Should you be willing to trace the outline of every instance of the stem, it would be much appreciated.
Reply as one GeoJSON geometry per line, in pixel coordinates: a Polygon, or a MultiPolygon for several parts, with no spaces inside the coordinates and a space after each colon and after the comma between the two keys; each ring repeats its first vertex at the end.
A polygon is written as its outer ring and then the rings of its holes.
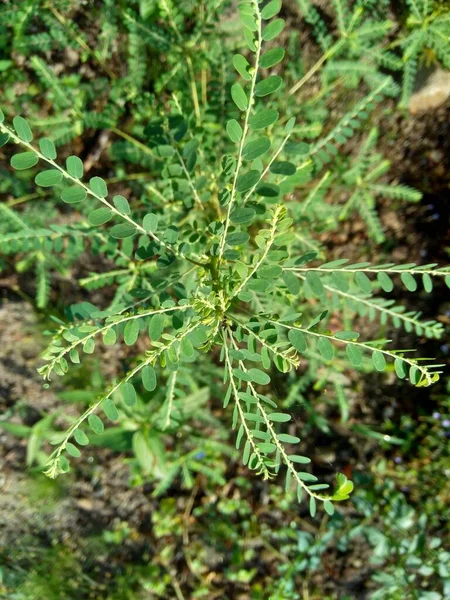
{"type": "Polygon", "coordinates": [[[258,74],[261,51],[262,44],[261,33],[261,29],[262,25],[258,2],[254,0],[254,4],[256,9],[257,25],[257,40],[255,40],[256,49],[254,69],[253,71],[249,96],[248,101],[248,106],[245,113],[243,131],[238,150],[238,158],[235,172],[233,180],[230,200],[228,204],[226,217],[223,235],[220,242],[218,256],[220,263],[224,250],[225,242],[230,222],[230,216],[235,201],[236,193],[236,184],[243,161],[242,154],[249,128],[248,124],[252,107],[255,87],[258,74]]]}

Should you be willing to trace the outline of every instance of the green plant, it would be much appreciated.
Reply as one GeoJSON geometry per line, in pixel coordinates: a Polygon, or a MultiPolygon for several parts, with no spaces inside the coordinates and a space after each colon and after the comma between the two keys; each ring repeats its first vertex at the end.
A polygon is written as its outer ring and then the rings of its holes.
{"type": "MultiPolygon", "coordinates": [[[[14,143],[23,150],[12,155],[10,165],[21,174],[39,166],[34,179],[36,185],[87,215],[87,223],[68,228],[27,231],[26,227],[0,238],[4,253],[31,252],[32,259],[47,263],[55,239],[64,238],[63,249],[77,236],[87,240],[93,253],[106,254],[112,268],[83,279],[80,283],[89,289],[113,284],[117,292],[108,306],[100,309],[86,301],[68,310],[68,322],[55,318],[56,328],[39,372],[48,381],[53,374],[62,375],[81,360],[80,353],[93,354],[98,343],[137,347],[134,365],[93,402],[66,430],[53,436],[55,447],[45,471],[51,478],[70,469],[67,455],[78,458],[81,447],[89,443],[88,428],[98,437],[105,430],[99,411],[114,422],[133,412],[136,423],[140,421],[139,398],[155,393],[158,383],[167,390],[156,432],[178,421],[176,398],[187,393],[180,374],[206,358],[223,368],[223,408],[229,409],[245,465],[270,480],[285,466],[287,490],[294,485],[300,501],[306,494],[312,516],[319,500],[330,515],[334,512],[333,502],[347,499],[354,485],[342,473],[337,476],[337,489],[331,493],[304,467],[311,459],[298,453],[299,436],[281,430],[292,416],[280,411],[272,393],[265,388],[278,373],[293,375],[303,359],[320,361],[328,365],[345,360],[353,367],[385,371],[391,361],[398,377],[424,387],[438,380],[441,366],[388,346],[389,340],[360,341],[358,332],[330,325],[329,317],[347,298],[359,313],[380,314],[382,319],[431,336],[440,336],[441,328],[434,322],[422,322],[417,313],[407,313],[372,294],[378,288],[391,293],[398,278],[410,293],[418,290],[418,280],[429,293],[435,278],[443,277],[450,287],[450,268],[435,265],[350,263],[346,258],[317,264],[317,252],[301,250],[310,243],[307,231],[297,231],[296,215],[300,209],[308,216],[313,196],[323,185],[325,163],[335,168],[340,146],[352,139],[382,98],[395,92],[390,77],[382,76],[326,133],[305,143],[302,125],[296,125],[295,117],[281,117],[276,98],[283,85],[277,66],[284,58],[284,49],[271,43],[283,30],[285,21],[277,16],[282,2],[275,0],[263,5],[255,0],[244,1],[239,7],[247,50],[231,60],[241,80],[231,85],[231,101],[201,103],[188,61],[186,67],[188,82],[166,104],[141,113],[139,127],[143,141],[130,142],[152,157],[149,167],[153,179],[145,194],[135,195],[130,203],[122,193],[111,194],[104,178],[95,175],[85,182],[83,162],[75,155],[67,156],[64,168],[57,159],[56,146],[49,137],[41,138],[37,149],[27,120],[15,115],[10,128],[0,112],[1,144],[14,143]],[[309,185],[309,196],[298,193],[309,185]]],[[[372,134],[344,181],[357,189],[365,201],[357,207],[361,211],[373,209],[372,192],[416,201],[418,195],[410,189],[371,183],[386,165],[375,155],[364,157],[374,138],[372,134]]],[[[161,2],[175,37],[183,39],[178,23],[183,17],[169,3],[161,2]]],[[[146,437],[139,432],[139,444],[148,445],[153,429],[144,427],[146,437]]],[[[145,448],[134,449],[145,471],[145,448]]],[[[291,114],[295,107],[288,102],[287,109],[291,114]]],[[[213,43],[212,60],[218,57],[213,43]]],[[[366,217],[370,230],[374,220],[366,217]]]]}

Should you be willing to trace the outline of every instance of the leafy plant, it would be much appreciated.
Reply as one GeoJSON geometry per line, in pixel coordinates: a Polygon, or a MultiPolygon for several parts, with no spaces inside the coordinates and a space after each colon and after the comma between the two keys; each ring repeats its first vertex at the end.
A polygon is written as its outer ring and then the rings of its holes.
{"type": "MultiPolygon", "coordinates": [[[[48,261],[56,237],[64,250],[79,235],[94,253],[105,254],[114,265],[109,271],[91,274],[80,282],[89,290],[114,285],[117,293],[107,307],[100,309],[86,301],[69,308],[67,322],[55,318],[56,327],[39,372],[48,381],[54,374],[62,376],[86,354],[94,353],[98,344],[136,347],[134,364],[87,408],[65,431],[52,437],[56,447],[45,470],[51,478],[69,470],[69,457],[77,458],[91,437],[105,433],[100,411],[113,423],[132,413],[137,423],[141,420],[139,397],[152,397],[158,387],[167,390],[155,430],[143,426],[133,438],[134,451],[142,468],[159,431],[172,424],[176,429],[181,405],[175,400],[187,394],[181,373],[204,360],[223,366],[223,408],[229,411],[244,464],[266,479],[272,479],[285,467],[287,489],[295,487],[299,500],[306,496],[313,516],[318,500],[330,516],[334,511],[333,501],[346,500],[354,487],[344,474],[337,474],[337,488],[333,493],[304,467],[311,461],[298,450],[300,439],[294,428],[284,430],[292,415],[281,411],[268,385],[279,374],[294,373],[306,358],[328,364],[345,359],[352,368],[385,371],[392,362],[397,376],[417,386],[427,386],[438,380],[441,366],[410,354],[411,349],[391,349],[388,339],[361,341],[357,332],[333,325],[329,317],[348,303],[356,311],[432,337],[439,337],[442,327],[372,294],[378,289],[391,293],[396,284],[416,293],[420,281],[426,293],[432,290],[435,278],[443,278],[450,287],[450,268],[432,264],[374,265],[366,261],[353,264],[346,259],[317,262],[318,252],[303,248],[315,242],[297,224],[298,211],[308,215],[315,197],[329,179],[323,172],[325,164],[334,165],[340,147],[353,138],[385,95],[396,93],[391,78],[381,75],[368,84],[367,94],[321,135],[308,135],[292,115],[296,105],[287,101],[287,116],[280,116],[284,85],[278,66],[284,58],[284,49],[271,43],[284,31],[280,0],[263,3],[247,0],[238,5],[247,49],[234,55],[231,61],[240,78],[219,102],[207,91],[199,95],[189,56],[182,62],[183,16],[164,0],[160,6],[181,49],[173,54],[170,63],[178,73],[184,64],[187,83],[165,103],[142,113],[139,128],[142,141],[127,134],[121,136],[148,156],[152,181],[145,193],[128,199],[96,174],[86,181],[83,162],[75,155],[67,156],[63,167],[51,137],[42,137],[36,147],[30,125],[23,116],[14,116],[11,128],[0,111],[1,145],[12,143],[21,148],[9,160],[19,176],[33,168],[34,183],[88,217],[77,226],[28,231],[26,227],[0,238],[4,253],[31,252],[32,260],[48,261]]],[[[386,166],[377,155],[366,156],[375,138],[372,133],[344,181],[357,189],[342,213],[356,206],[374,232],[373,193],[417,201],[417,193],[405,187],[385,186],[374,182],[386,166]]],[[[136,64],[136,81],[131,96],[137,100],[144,73],[136,64]]],[[[215,43],[211,70],[225,58],[215,43]]],[[[340,20],[341,33],[348,35],[351,25],[343,14],[340,20]]],[[[136,60],[140,50],[134,48],[130,55],[136,60]]],[[[295,83],[291,95],[300,89],[295,83]]]]}

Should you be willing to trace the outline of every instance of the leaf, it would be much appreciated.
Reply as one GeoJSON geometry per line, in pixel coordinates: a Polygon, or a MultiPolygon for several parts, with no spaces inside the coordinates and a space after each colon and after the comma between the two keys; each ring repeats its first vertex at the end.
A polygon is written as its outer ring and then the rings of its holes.
{"type": "Polygon", "coordinates": [[[255,96],[259,97],[263,97],[268,95],[276,91],[281,87],[282,81],[281,77],[276,75],[272,75],[267,78],[260,81],[256,84],[255,89],[255,96]]]}
{"type": "Polygon", "coordinates": [[[422,276],[422,281],[424,289],[427,293],[431,293],[433,289],[433,283],[432,279],[428,273],[424,273],[422,276]]]}
{"type": "Polygon", "coordinates": [[[103,433],[104,429],[104,426],[101,420],[97,415],[93,414],[92,414],[88,416],[88,421],[89,425],[94,433],[99,435],[103,433]]]}
{"type": "Polygon", "coordinates": [[[41,172],[36,175],[35,179],[35,183],[42,187],[51,187],[58,184],[62,181],[63,177],[62,173],[56,169],[50,169],[41,172]]]}
{"type": "Polygon", "coordinates": [[[262,137],[246,144],[242,152],[243,158],[247,160],[253,160],[265,154],[270,148],[271,144],[270,140],[266,137],[262,137]]]}
{"type": "Polygon", "coordinates": [[[66,168],[68,173],[73,177],[80,180],[83,176],[83,163],[79,157],[73,155],[66,158],[66,168]]]}
{"type": "Polygon", "coordinates": [[[282,2],[281,0],[271,0],[261,11],[261,15],[262,19],[267,20],[278,14],[281,8],[282,2]]]}
{"type": "Polygon", "coordinates": [[[256,383],[260,385],[266,385],[271,382],[270,376],[266,373],[260,370],[255,368],[252,368],[248,370],[248,374],[252,382],[256,383]]]}
{"type": "Polygon", "coordinates": [[[311,517],[315,517],[316,513],[316,501],[314,496],[310,496],[309,504],[309,508],[311,517]]]}
{"type": "Polygon", "coordinates": [[[108,419],[112,421],[116,421],[119,417],[119,414],[115,405],[113,401],[109,398],[107,398],[104,402],[102,407],[105,414],[108,419]]]}
{"type": "Polygon", "coordinates": [[[128,223],[122,223],[113,226],[110,231],[110,235],[114,238],[119,239],[124,239],[133,236],[136,232],[136,228],[132,225],[128,223]]]}
{"type": "Polygon", "coordinates": [[[126,382],[121,387],[121,391],[124,401],[127,406],[131,407],[135,405],[137,401],[137,397],[135,388],[132,383],[126,382]]]}
{"type": "Polygon", "coordinates": [[[239,74],[246,80],[250,80],[253,78],[249,72],[250,65],[245,57],[239,54],[235,54],[233,57],[233,65],[239,74]]]}
{"type": "Polygon", "coordinates": [[[261,58],[260,63],[261,68],[270,68],[274,66],[283,60],[285,53],[284,49],[279,47],[268,50],[261,58]]]}
{"type": "Polygon", "coordinates": [[[13,125],[16,132],[19,138],[24,141],[28,143],[32,141],[33,137],[32,132],[28,123],[25,119],[19,116],[13,117],[13,125]]]}
{"type": "Polygon", "coordinates": [[[8,133],[0,133],[0,148],[4,146],[9,141],[10,137],[8,133]]]}
{"type": "Polygon", "coordinates": [[[279,434],[278,435],[278,439],[283,443],[293,444],[297,444],[300,442],[300,438],[289,434],[281,433],[279,434]]]}
{"type": "Polygon", "coordinates": [[[324,337],[319,338],[317,346],[320,353],[325,360],[329,361],[334,358],[334,348],[332,344],[329,339],[324,337]]]}
{"type": "Polygon", "coordinates": [[[156,373],[154,369],[151,365],[146,365],[141,371],[141,376],[143,385],[146,390],[150,392],[156,390],[157,382],[156,373]]]}
{"type": "Polygon", "coordinates": [[[132,319],[127,322],[124,329],[124,341],[126,345],[130,346],[134,345],[138,338],[140,329],[138,319],[132,319]]]}
{"type": "Polygon", "coordinates": [[[276,161],[270,165],[270,169],[271,173],[276,174],[287,176],[294,175],[296,171],[296,167],[293,163],[286,161],[276,161]]]}
{"type": "Polygon", "coordinates": [[[263,29],[262,36],[263,41],[270,41],[277,37],[283,30],[285,26],[285,21],[282,19],[276,19],[269,24],[263,29]]]}
{"type": "Polygon", "coordinates": [[[33,152],[24,152],[16,154],[11,157],[10,163],[13,168],[17,170],[24,170],[32,167],[37,164],[39,159],[37,155],[33,152]]]}
{"type": "Polygon", "coordinates": [[[94,177],[90,179],[89,184],[92,191],[96,196],[103,198],[107,197],[108,193],[106,182],[102,178],[98,177],[94,177]]]}
{"type": "Polygon", "coordinates": [[[79,428],[75,430],[74,434],[74,438],[79,445],[86,445],[89,443],[89,439],[85,433],[84,432],[84,431],[79,428]]]}
{"type": "Polygon", "coordinates": [[[360,271],[359,271],[354,274],[355,282],[361,290],[362,292],[366,294],[370,294],[372,291],[372,286],[371,281],[366,274],[360,271]]]}
{"type": "Polygon", "coordinates": [[[156,232],[158,225],[158,220],[159,220],[157,215],[153,213],[149,213],[144,216],[143,221],[143,228],[147,231],[151,233],[152,233],[156,232]]]}
{"type": "Polygon", "coordinates": [[[61,199],[65,202],[70,204],[80,202],[84,200],[87,196],[86,191],[82,188],[77,186],[73,186],[64,189],[61,194],[61,199]]]}
{"type": "Polygon", "coordinates": [[[79,449],[73,444],[69,442],[66,445],[66,449],[69,455],[73,457],[80,457],[81,455],[81,453],[79,449]]]}
{"type": "Polygon", "coordinates": [[[332,516],[333,515],[335,511],[334,506],[330,500],[325,500],[324,503],[324,508],[328,515],[332,516]]]}
{"type": "Polygon", "coordinates": [[[307,464],[311,463],[311,459],[307,457],[299,455],[289,455],[288,457],[290,461],[295,463],[302,464],[307,464]]]}
{"type": "Polygon", "coordinates": [[[372,361],[374,365],[375,369],[381,372],[382,370],[383,372],[386,367],[386,360],[383,353],[381,351],[377,350],[373,352],[372,357],[372,361]]]}
{"type": "Polygon", "coordinates": [[[241,111],[245,111],[248,106],[248,100],[246,95],[242,87],[239,83],[235,83],[231,89],[231,95],[233,100],[236,105],[241,111]]]}
{"type": "Polygon", "coordinates": [[[291,420],[291,416],[289,414],[283,413],[276,412],[272,413],[269,413],[268,416],[269,420],[273,422],[277,422],[280,423],[287,422],[291,420]]]}
{"type": "Polygon", "coordinates": [[[260,130],[268,127],[273,124],[278,120],[279,116],[279,112],[275,110],[271,109],[263,109],[252,115],[249,119],[249,125],[251,129],[256,130],[260,130]]]}
{"type": "Polygon", "coordinates": [[[236,188],[238,192],[244,192],[248,190],[258,183],[261,176],[260,172],[257,170],[251,170],[239,176],[236,183],[236,188]]]}
{"type": "Polygon", "coordinates": [[[393,290],[394,286],[392,280],[389,276],[389,275],[383,272],[379,272],[378,274],[377,272],[377,279],[382,289],[386,292],[390,292],[393,290]]]}
{"type": "Polygon", "coordinates": [[[230,217],[230,221],[236,224],[240,224],[247,223],[252,221],[256,214],[254,209],[247,207],[236,208],[231,214],[230,217]]]}
{"type": "Polygon", "coordinates": [[[416,291],[418,287],[417,283],[415,279],[410,273],[405,272],[400,274],[400,276],[403,283],[407,289],[408,291],[412,292],[416,291]]]}
{"type": "Polygon", "coordinates": [[[319,276],[316,272],[308,271],[306,276],[306,280],[313,294],[320,297],[324,294],[324,290],[323,285],[319,276]]]}
{"type": "Polygon", "coordinates": [[[98,226],[108,222],[112,219],[113,215],[112,211],[106,207],[101,207],[89,213],[88,218],[89,223],[94,226],[98,226]]]}
{"type": "Polygon", "coordinates": [[[237,120],[233,119],[232,119],[227,122],[226,128],[227,132],[227,133],[231,140],[233,142],[237,143],[241,139],[243,131],[241,126],[240,125],[237,120]]]}
{"type": "Polygon", "coordinates": [[[39,145],[41,153],[47,158],[51,160],[55,160],[57,158],[57,154],[55,146],[53,142],[50,138],[44,137],[39,141],[39,145]]]}
{"type": "Polygon", "coordinates": [[[307,350],[307,345],[305,336],[300,330],[290,329],[288,333],[288,338],[291,343],[296,350],[303,353],[307,350]]]}
{"type": "Polygon", "coordinates": [[[128,201],[124,196],[120,195],[115,195],[113,198],[113,203],[116,208],[121,214],[125,215],[129,215],[131,211],[130,212],[130,207],[128,201]]]}
{"type": "Polygon", "coordinates": [[[150,321],[149,328],[149,336],[152,341],[157,341],[161,336],[164,329],[165,319],[165,315],[160,313],[152,316],[150,321]]]}
{"type": "Polygon", "coordinates": [[[362,366],[362,360],[363,356],[361,351],[359,347],[354,344],[348,344],[346,347],[346,353],[348,358],[353,366],[358,367],[362,366]]]}

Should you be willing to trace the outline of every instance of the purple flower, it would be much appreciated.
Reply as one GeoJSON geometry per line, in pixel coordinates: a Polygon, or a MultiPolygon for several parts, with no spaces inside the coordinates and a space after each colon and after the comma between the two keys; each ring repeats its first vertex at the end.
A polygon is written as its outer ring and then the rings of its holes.
{"type": "Polygon", "coordinates": [[[398,456],[397,455],[394,459],[394,462],[397,464],[401,464],[402,462],[402,458],[398,456]]]}
{"type": "Polygon", "coordinates": [[[194,458],[198,460],[200,460],[204,458],[205,458],[206,455],[205,452],[201,451],[202,452],[197,453],[194,458]]]}
{"type": "Polygon", "coordinates": [[[437,420],[439,420],[441,415],[440,414],[439,412],[433,412],[433,413],[432,417],[437,420]]]}
{"type": "Polygon", "coordinates": [[[449,428],[450,426],[450,420],[448,419],[444,419],[442,422],[442,426],[446,428],[449,428]]]}

